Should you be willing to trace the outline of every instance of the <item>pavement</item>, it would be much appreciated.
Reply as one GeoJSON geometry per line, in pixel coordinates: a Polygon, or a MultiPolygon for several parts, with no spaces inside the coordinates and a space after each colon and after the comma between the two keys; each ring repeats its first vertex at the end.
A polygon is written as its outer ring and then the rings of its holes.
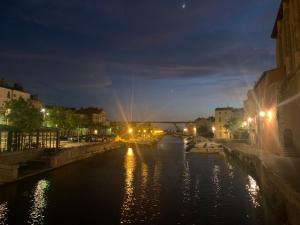
{"type": "Polygon", "coordinates": [[[278,156],[273,154],[269,154],[263,153],[258,149],[246,144],[242,143],[235,143],[230,142],[223,144],[226,146],[236,151],[240,151],[246,154],[252,154],[257,156],[265,166],[267,168],[274,174],[281,178],[284,183],[289,185],[293,189],[300,194],[300,158],[294,157],[290,157],[278,156]]]}

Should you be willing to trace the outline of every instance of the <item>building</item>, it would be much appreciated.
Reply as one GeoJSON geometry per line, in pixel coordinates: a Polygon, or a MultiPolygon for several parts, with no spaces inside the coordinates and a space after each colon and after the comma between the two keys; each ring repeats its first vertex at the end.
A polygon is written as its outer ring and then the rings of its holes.
{"type": "Polygon", "coordinates": [[[249,136],[249,141],[251,145],[256,147],[264,151],[269,152],[276,154],[281,154],[282,150],[280,145],[278,141],[279,132],[278,127],[277,104],[277,100],[279,96],[280,84],[281,86],[284,76],[283,69],[275,69],[268,71],[264,72],[260,78],[256,83],[253,89],[248,91],[247,98],[244,102],[245,116],[244,115],[245,126],[248,130],[249,136]]]}
{"type": "Polygon", "coordinates": [[[20,98],[23,98],[24,100],[28,100],[31,98],[31,94],[25,91],[21,90],[17,90],[11,87],[1,86],[0,87],[0,107],[3,109],[5,105],[5,103],[10,101],[12,100],[16,100],[20,98]]]}
{"type": "Polygon", "coordinates": [[[80,108],[80,109],[76,111],[76,113],[82,116],[84,116],[88,118],[90,120],[92,124],[105,124],[106,122],[106,113],[103,109],[94,107],[89,107],[87,108],[80,108]]]}
{"type": "Polygon", "coordinates": [[[277,67],[272,70],[264,72],[261,77],[256,83],[253,89],[248,92],[247,100],[244,103],[246,113],[245,118],[249,132],[251,144],[257,147],[264,152],[280,155],[294,156],[300,153],[300,127],[298,121],[298,115],[300,112],[300,73],[299,69],[300,65],[300,4],[299,0],[282,0],[279,9],[271,37],[276,40],[276,61],[277,67]]]}
{"type": "Polygon", "coordinates": [[[214,134],[215,138],[220,139],[231,139],[232,137],[231,133],[225,128],[225,126],[229,120],[233,118],[237,118],[239,119],[243,118],[243,109],[241,108],[226,107],[224,108],[216,108],[215,111],[215,121],[213,129],[214,134]]]}
{"type": "Polygon", "coordinates": [[[88,124],[89,123],[91,128],[89,129],[87,133],[90,134],[107,134],[107,129],[105,129],[109,126],[109,122],[106,117],[106,113],[103,109],[94,107],[89,107],[85,108],[81,108],[75,112],[82,118],[84,118],[88,120],[88,124]]]}
{"type": "Polygon", "coordinates": [[[283,80],[280,86],[278,97],[277,112],[279,137],[278,138],[280,143],[283,148],[284,152],[289,154],[293,152],[300,154],[300,128],[299,124],[300,102],[300,26],[300,4],[299,0],[283,0],[281,3],[272,34],[272,38],[276,39],[277,47],[276,57],[277,61],[277,68],[283,69],[283,80]]]}

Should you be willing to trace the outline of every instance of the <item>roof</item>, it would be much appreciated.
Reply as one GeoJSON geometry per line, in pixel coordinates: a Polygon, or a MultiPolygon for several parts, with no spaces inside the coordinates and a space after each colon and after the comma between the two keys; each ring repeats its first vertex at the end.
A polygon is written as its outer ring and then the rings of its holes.
{"type": "Polygon", "coordinates": [[[272,32],[271,37],[274,39],[276,39],[278,34],[277,23],[277,22],[283,18],[283,2],[282,0],[277,14],[277,15],[274,26],[272,32]]]}
{"type": "Polygon", "coordinates": [[[215,108],[215,111],[219,111],[228,110],[233,110],[233,107],[224,107],[222,108],[215,108]]]}
{"type": "Polygon", "coordinates": [[[279,68],[274,68],[276,69],[267,70],[269,71],[264,71],[260,78],[256,81],[253,89],[254,91],[262,81],[268,76],[272,76],[274,73],[271,72],[275,72],[280,70],[280,68],[279,68]]]}
{"type": "Polygon", "coordinates": [[[102,110],[104,109],[93,107],[89,107],[87,108],[80,108],[80,109],[76,111],[76,113],[81,114],[99,114],[105,111],[102,110]]]}
{"type": "Polygon", "coordinates": [[[1,86],[0,84],[0,88],[3,88],[8,89],[13,91],[17,91],[29,94],[32,95],[30,93],[24,90],[15,89],[15,88],[7,86],[1,86]]]}

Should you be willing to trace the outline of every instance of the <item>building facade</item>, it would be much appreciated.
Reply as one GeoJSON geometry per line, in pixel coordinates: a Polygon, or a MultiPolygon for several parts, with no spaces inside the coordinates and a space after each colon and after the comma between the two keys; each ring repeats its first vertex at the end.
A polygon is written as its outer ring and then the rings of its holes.
{"type": "Polygon", "coordinates": [[[213,130],[215,138],[220,139],[231,139],[232,137],[231,133],[225,128],[225,126],[230,119],[235,118],[240,119],[238,118],[243,118],[243,109],[241,108],[226,107],[224,108],[216,108],[215,111],[215,120],[213,130]]]}
{"type": "Polygon", "coordinates": [[[23,98],[25,100],[29,100],[31,98],[31,94],[27,92],[19,90],[16,90],[12,88],[8,87],[1,87],[0,85],[0,106],[2,109],[5,105],[5,102],[8,102],[12,100],[16,100],[20,98],[23,98]]]}
{"type": "Polygon", "coordinates": [[[300,4],[299,0],[283,0],[281,3],[272,34],[272,38],[276,39],[277,47],[276,57],[277,61],[277,67],[282,69],[284,72],[283,80],[279,90],[277,110],[278,112],[278,118],[279,140],[285,152],[294,152],[300,155],[300,126],[299,122],[300,104],[300,4]]]}
{"type": "Polygon", "coordinates": [[[244,107],[245,113],[244,120],[245,126],[248,130],[249,136],[249,141],[251,145],[258,148],[265,152],[269,152],[275,154],[282,154],[282,149],[280,143],[278,139],[279,133],[278,123],[277,100],[279,96],[280,87],[284,78],[284,72],[281,68],[276,69],[264,72],[260,78],[256,83],[253,89],[248,91],[247,98],[244,102],[244,107]]]}
{"type": "Polygon", "coordinates": [[[300,126],[298,116],[300,112],[300,17],[300,4],[299,0],[282,0],[279,9],[271,37],[276,40],[276,61],[277,67],[272,70],[264,72],[260,79],[257,82],[253,89],[248,92],[247,100],[244,103],[246,114],[245,120],[248,122],[248,126],[251,144],[257,147],[264,152],[280,155],[292,156],[300,154],[300,126]]]}
{"type": "Polygon", "coordinates": [[[106,113],[103,109],[94,107],[90,107],[86,108],[81,108],[75,112],[82,118],[84,118],[88,120],[91,127],[91,128],[86,131],[87,134],[99,134],[106,135],[107,133],[107,127],[109,126],[109,122],[106,117],[106,113]]]}

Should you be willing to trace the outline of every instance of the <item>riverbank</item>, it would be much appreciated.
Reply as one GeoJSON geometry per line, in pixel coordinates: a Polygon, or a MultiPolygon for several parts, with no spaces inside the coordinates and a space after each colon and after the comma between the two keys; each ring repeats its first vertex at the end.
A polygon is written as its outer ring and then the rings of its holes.
{"type": "Polygon", "coordinates": [[[300,159],[298,158],[282,157],[269,154],[263,154],[258,150],[246,144],[241,143],[225,142],[227,143],[222,143],[224,147],[224,152],[228,158],[233,160],[250,173],[257,178],[266,196],[266,202],[275,213],[279,216],[280,220],[286,224],[294,225],[298,225],[300,220],[300,182],[299,178],[300,168],[300,159]]]}
{"type": "Polygon", "coordinates": [[[40,150],[17,152],[13,152],[5,153],[0,155],[0,185],[2,185],[20,180],[58,168],[77,161],[85,159],[104,152],[122,147],[124,143],[116,142],[111,142],[109,143],[98,143],[87,145],[75,147],[60,149],[56,150],[40,150]]]}

